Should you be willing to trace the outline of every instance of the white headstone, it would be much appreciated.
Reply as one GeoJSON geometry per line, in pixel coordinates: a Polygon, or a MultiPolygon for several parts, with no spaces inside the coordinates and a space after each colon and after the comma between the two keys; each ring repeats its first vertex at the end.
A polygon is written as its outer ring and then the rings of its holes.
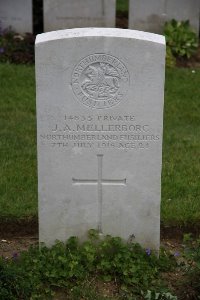
{"type": "Polygon", "coordinates": [[[163,36],[130,30],[86,28],[82,29],[65,30],[38,35],[36,41],[37,120],[38,150],[39,202],[39,231],[40,241],[50,245],[57,239],[64,240],[75,235],[83,239],[90,228],[98,229],[100,233],[119,236],[126,240],[133,238],[144,246],[159,249],[160,236],[160,201],[161,179],[162,136],[165,56],[165,41],[163,36]]]}
{"type": "Polygon", "coordinates": [[[174,19],[178,21],[189,20],[191,27],[195,30],[198,35],[199,31],[199,14],[200,4],[199,0],[129,0],[129,28],[157,33],[163,33],[163,27],[165,22],[174,19]]]}
{"type": "Polygon", "coordinates": [[[44,0],[43,4],[44,6],[44,31],[51,31],[61,29],[73,28],[90,27],[115,27],[115,22],[116,0],[66,0],[44,0]]]}
{"type": "Polygon", "coordinates": [[[33,29],[32,18],[32,0],[0,0],[0,27],[1,29],[5,29],[10,28],[16,32],[22,34],[28,32],[28,33],[32,33],[33,29]]]}

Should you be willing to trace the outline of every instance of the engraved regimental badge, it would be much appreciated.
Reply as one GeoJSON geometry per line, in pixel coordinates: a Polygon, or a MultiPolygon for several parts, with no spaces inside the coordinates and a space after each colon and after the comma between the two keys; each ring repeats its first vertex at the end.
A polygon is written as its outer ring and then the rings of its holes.
{"type": "Polygon", "coordinates": [[[72,74],[72,87],[75,95],[80,102],[84,105],[88,107],[99,109],[108,108],[119,104],[124,97],[127,92],[129,85],[129,74],[127,69],[125,65],[117,58],[113,56],[106,54],[91,54],[80,61],[75,67],[72,74]]]}

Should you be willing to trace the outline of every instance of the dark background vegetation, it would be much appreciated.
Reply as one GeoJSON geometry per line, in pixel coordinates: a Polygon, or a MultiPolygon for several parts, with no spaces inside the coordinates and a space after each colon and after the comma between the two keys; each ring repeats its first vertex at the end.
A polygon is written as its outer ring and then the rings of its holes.
{"type": "Polygon", "coordinates": [[[33,21],[34,19],[33,28],[33,32],[36,34],[43,32],[43,0],[33,0],[33,21]]]}

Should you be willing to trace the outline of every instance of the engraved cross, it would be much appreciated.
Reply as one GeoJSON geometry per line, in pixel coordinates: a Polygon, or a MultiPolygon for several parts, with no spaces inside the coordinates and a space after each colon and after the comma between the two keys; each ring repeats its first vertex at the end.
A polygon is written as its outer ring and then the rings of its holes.
{"type": "Polygon", "coordinates": [[[97,185],[98,197],[98,230],[101,234],[102,230],[102,215],[103,197],[103,185],[112,185],[112,186],[116,185],[120,185],[125,186],[126,184],[126,178],[124,179],[103,179],[102,173],[103,167],[103,156],[102,154],[98,154],[97,156],[98,162],[98,178],[96,179],[78,179],[72,178],[72,181],[74,185],[97,185]]]}

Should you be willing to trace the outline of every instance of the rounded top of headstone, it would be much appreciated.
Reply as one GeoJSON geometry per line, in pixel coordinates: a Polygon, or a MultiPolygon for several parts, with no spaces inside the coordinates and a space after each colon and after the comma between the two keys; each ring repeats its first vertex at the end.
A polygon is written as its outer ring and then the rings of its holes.
{"type": "Polygon", "coordinates": [[[37,35],[36,40],[36,45],[40,43],[44,43],[49,41],[56,40],[73,38],[88,37],[107,37],[126,38],[131,39],[142,40],[156,43],[165,45],[165,37],[161,35],[140,31],[127,29],[109,28],[77,28],[73,29],[70,29],[54,31],[44,33],[37,35]]]}

